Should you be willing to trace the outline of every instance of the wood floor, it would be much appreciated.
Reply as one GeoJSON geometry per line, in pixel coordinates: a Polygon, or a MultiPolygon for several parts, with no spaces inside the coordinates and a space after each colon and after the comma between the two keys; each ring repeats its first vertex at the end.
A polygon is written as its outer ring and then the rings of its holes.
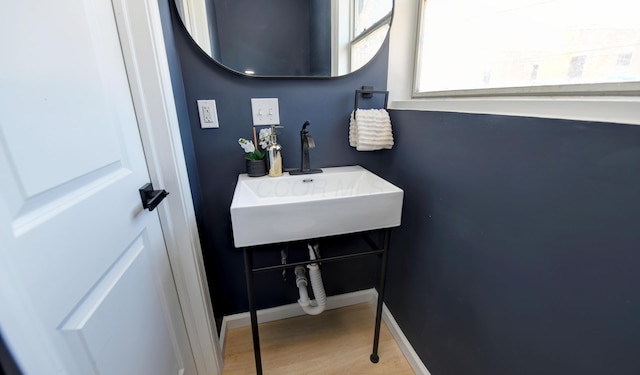
{"type": "MultiPolygon", "coordinates": [[[[398,347],[385,324],[382,322],[379,350],[380,362],[374,365],[369,359],[372,349],[373,333],[375,317],[375,307],[371,302],[338,309],[326,311],[317,316],[304,316],[260,324],[260,337],[262,353],[263,371],[265,375],[278,374],[414,374],[409,364],[398,347]]],[[[224,366],[223,375],[242,374],[255,374],[255,367],[250,326],[228,330],[224,355],[224,366]]]]}

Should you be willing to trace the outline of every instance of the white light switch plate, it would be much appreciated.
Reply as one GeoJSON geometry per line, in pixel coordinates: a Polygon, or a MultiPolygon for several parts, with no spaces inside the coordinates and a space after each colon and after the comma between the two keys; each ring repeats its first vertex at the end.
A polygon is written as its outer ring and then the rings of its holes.
{"type": "Polygon", "coordinates": [[[200,120],[201,128],[219,128],[219,124],[218,120],[216,104],[215,100],[197,100],[200,120]]]}
{"type": "Polygon", "coordinates": [[[253,126],[262,125],[279,125],[280,123],[278,100],[277,98],[252,98],[251,101],[253,121],[253,126]]]}

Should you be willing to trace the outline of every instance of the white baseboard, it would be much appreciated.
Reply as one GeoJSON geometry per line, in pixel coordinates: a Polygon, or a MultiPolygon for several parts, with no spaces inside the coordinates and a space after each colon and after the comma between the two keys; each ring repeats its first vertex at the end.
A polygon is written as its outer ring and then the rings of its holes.
{"type": "Polygon", "coordinates": [[[430,373],[413,348],[385,304],[383,304],[382,320],[385,322],[401,351],[409,363],[416,375],[430,375],[430,373]]]}
{"type": "MultiPolygon", "coordinates": [[[[383,304],[383,309],[382,318],[413,370],[418,375],[431,375],[422,362],[393,317],[387,307],[383,304]]],[[[377,299],[378,294],[374,287],[370,289],[327,297],[327,310],[339,308],[364,303],[374,303],[377,299]]],[[[270,308],[257,311],[258,323],[263,323],[305,315],[304,310],[296,303],[270,308]]],[[[223,318],[220,335],[220,342],[223,354],[226,344],[226,338],[227,330],[235,328],[250,326],[250,314],[247,312],[225,316],[223,318]]]]}

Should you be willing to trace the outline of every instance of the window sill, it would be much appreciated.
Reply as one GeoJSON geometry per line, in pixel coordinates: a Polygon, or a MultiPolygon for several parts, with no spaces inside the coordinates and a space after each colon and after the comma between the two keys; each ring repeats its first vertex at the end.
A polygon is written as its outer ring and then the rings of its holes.
{"type": "Polygon", "coordinates": [[[640,97],[559,97],[516,97],[450,98],[438,98],[403,100],[392,101],[389,105],[389,109],[406,110],[434,111],[487,114],[577,120],[640,125],[640,97]]]}

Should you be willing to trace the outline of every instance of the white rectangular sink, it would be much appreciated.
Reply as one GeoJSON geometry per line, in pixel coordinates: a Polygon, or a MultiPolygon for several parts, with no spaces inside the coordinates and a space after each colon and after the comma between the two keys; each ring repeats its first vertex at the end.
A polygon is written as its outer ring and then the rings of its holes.
{"type": "Polygon", "coordinates": [[[238,248],[258,245],[316,238],[399,226],[401,222],[403,190],[358,165],[345,167],[323,168],[323,173],[291,176],[286,172],[280,177],[249,177],[245,174],[239,175],[230,209],[235,247],[238,248]]]}

